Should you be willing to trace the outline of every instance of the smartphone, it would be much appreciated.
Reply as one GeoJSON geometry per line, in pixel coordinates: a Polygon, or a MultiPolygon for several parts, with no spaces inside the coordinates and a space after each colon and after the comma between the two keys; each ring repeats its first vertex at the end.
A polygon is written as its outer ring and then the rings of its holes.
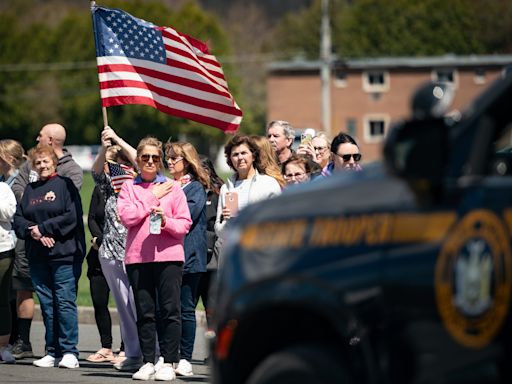
{"type": "Polygon", "coordinates": [[[301,145],[306,145],[310,143],[315,134],[315,132],[313,129],[309,128],[308,127],[301,135],[301,145]]]}
{"type": "Polygon", "coordinates": [[[300,145],[307,145],[310,141],[311,143],[312,138],[311,134],[307,133],[303,133],[302,135],[301,133],[301,140],[300,145]]]}
{"type": "Polygon", "coordinates": [[[226,192],[225,199],[225,205],[230,211],[230,216],[233,217],[237,215],[238,209],[238,196],[237,192],[226,192]]]}
{"type": "Polygon", "coordinates": [[[150,215],[150,222],[149,233],[152,234],[160,234],[161,232],[161,227],[162,219],[161,215],[157,213],[151,212],[150,215]]]}

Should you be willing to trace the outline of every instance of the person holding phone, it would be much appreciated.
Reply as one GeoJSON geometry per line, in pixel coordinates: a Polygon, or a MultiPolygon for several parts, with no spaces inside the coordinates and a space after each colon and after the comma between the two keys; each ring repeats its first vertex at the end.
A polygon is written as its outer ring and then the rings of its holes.
{"type": "Polygon", "coordinates": [[[168,142],[166,146],[166,154],[169,171],[175,180],[179,182],[186,196],[192,222],[191,229],[185,237],[184,247],[185,251],[185,261],[181,289],[181,311],[182,331],[180,347],[180,361],[175,370],[177,375],[184,376],[192,376],[193,372],[191,363],[196,331],[196,322],[195,309],[198,298],[198,289],[201,278],[207,269],[207,233],[206,210],[207,196],[206,191],[210,186],[210,179],[208,174],[202,166],[199,156],[193,145],[187,142],[168,142]]]}
{"type": "Polygon", "coordinates": [[[281,187],[275,178],[264,174],[260,159],[260,154],[259,149],[252,138],[248,136],[236,135],[229,140],[225,147],[225,153],[228,165],[233,169],[234,173],[221,188],[220,193],[220,199],[217,211],[215,229],[218,236],[222,238],[222,232],[229,219],[237,214],[242,209],[248,205],[259,201],[279,195],[281,192],[281,187]]]}
{"type": "Polygon", "coordinates": [[[175,380],[174,363],[179,363],[179,344],[181,337],[181,316],[180,299],[183,265],[185,260],[184,239],[192,224],[186,198],[179,182],[167,179],[161,172],[163,165],[162,143],[154,137],[147,137],[139,142],[136,152],[136,161],[140,172],[132,182],[128,181],[123,184],[118,200],[118,211],[121,222],[127,229],[125,262],[126,270],[133,292],[137,316],[138,337],[143,357],[143,365],[131,378],[138,380],[175,380]],[[162,360],[155,365],[156,351],[156,315],[157,307],[159,312],[159,343],[162,360]],[[150,234],[150,217],[152,213],[160,216],[160,234],[150,234]]]}

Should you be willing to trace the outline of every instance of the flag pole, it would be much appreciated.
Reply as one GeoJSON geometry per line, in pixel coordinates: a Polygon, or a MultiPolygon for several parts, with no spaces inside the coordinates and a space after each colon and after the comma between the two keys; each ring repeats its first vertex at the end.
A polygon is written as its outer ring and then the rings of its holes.
{"type": "Polygon", "coordinates": [[[108,125],[108,120],[107,111],[106,107],[102,107],[102,111],[104,127],[107,127],[108,125]]]}
{"type": "MultiPolygon", "coordinates": [[[[102,108],[102,112],[103,122],[104,128],[108,126],[108,118],[107,111],[106,107],[103,106],[102,108]]],[[[96,6],[96,2],[94,1],[90,1],[90,6],[92,11],[95,6],[96,6]]]]}

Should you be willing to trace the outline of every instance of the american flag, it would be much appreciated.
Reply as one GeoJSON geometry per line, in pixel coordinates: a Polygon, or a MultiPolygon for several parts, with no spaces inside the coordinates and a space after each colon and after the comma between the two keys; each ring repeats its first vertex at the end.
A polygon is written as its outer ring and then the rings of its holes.
{"type": "Polygon", "coordinates": [[[132,168],[123,164],[119,164],[114,162],[108,162],[108,167],[111,180],[111,183],[115,193],[119,193],[124,182],[128,180],[132,180],[134,177],[134,172],[132,168]]]}
{"type": "Polygon", "coordinates": [[[145,104],[171,115],[191,120],[218,128],[226,132],[236,132],[242,120],[242,112],[231,95],[221,67],[216,58],[208,53],[207,45],[170,27],[159,27],[149,22],[136,18],[121,10],[94,6],[92,10],[101,98],[103,107],[128,104],[145,104]]]}

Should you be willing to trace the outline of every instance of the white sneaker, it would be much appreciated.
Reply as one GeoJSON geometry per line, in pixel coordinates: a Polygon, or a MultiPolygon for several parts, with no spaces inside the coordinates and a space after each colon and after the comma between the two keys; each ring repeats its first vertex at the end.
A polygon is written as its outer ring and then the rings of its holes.
{"type": "Polygon", "coordinates": [[[114,368],[120,371],[133,371],[131,372],[138,370],[143,364],[141,358],[127,357],[126,359],[118,363],[114,364],[114,368]]]}
{"type": "Polygon", "coordinates": [[[194,375],[191,363],[185,359],[181,359],[178,364],[177,368],[175,369],[175,373],[180,376],[190,376],[194,375]]]}
{"type": "Polygon", "coordinates": [[[162,381],[171,381],[175,379],[176,375],[172,364],[168,363],[163,363],[162,361],[162,364],[156,372],[154,378],[155,380],[162,381]]]}
{"type": "Polygon", "coordinates": [[[79,367],[79,363],[77,358],[74,354],[69,353],[65,354],[61,360],[58,364],[59,368],[65,368],[72,369],[77,368],[79,367]]]}
{"type": "Polygon", "coordinates": [[[154,366],[156,372],[162,367],[164,363],[164,359],[163,356],[160,356],[157,360],[157,361],[154,366]]]}
{"type": "Polygon", "coordinates": [[[40,367],[47,368],[56,366],[55,365],[55,359],[53,356],[47,355],[42,358],[34,361],[33,360],[33,365],[40,367]]]}
{"type": "Polygon", "coordinates": [[[8,346],[0,347],[0,358],[4,363],[9,364],[15,364],[16,361],[15,360],[14,356],[12,354],[12,346],[10,345],[6,345],[8,346]]]}
{"type": "Polygon", "coordinates": [[[154,364],[149,362],[145,364],[144,364],[138,371],[131,376],[135,380],[145,380],[143,381],[152,380],[154,377],[155,371],[154,364]]]}

